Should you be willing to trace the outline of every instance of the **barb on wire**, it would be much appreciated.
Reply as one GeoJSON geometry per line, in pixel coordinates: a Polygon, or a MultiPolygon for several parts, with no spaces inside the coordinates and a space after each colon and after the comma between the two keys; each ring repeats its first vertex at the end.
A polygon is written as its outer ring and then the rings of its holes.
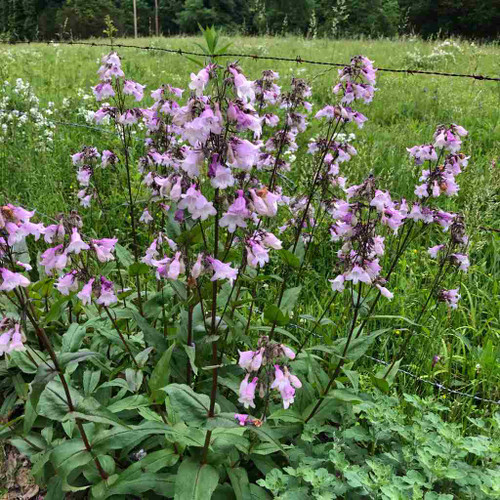
{"type": "MultiPolygon", "coordinates": [[[[141,46],[119,43],[109,44],[111,43],[75,41],[47,41],[46,44],[54,44],[77,45],[96,47],[128,48],[151,51],[165,52],[182,56],[186,55],[211,58],[222,57],[250,58],[256,60],[281,61],[295,63],[339,67],[343,67],[347,65],[346,63],[338,63],[334,62],[305,59],[297,55],[295,58],[275,56],[263,56],[255,54],[228,53],[220,54],[208,54],[180,49],[174,49],[146,46],[141,46]]],[[[500,82],[500,78],[483,75],[442,72],[422,70],[383,68],[378,67],[378,71],[384,72],[410,74],[411,75],[418,74],[436,76],[467,78],[482,81],[493,81],[500,82]]],[[[29,41],[11,41],[6,43],[13,45],[22,44],[29,44],[33,43],[29,41]]],[[[44,43],[42,42],[33,42],[35,43],[44,43]]]]}

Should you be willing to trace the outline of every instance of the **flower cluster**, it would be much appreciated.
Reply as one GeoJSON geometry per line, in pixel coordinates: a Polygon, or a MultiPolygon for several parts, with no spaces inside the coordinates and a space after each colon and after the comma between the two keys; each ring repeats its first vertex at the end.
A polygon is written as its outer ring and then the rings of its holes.
{"type": "Polygon", "coordinates": [[[269,398],[271,390],[279,391],[285,410],[294,402],[295,390],[302,387],[300,380],[290,372],[286,361],[295,359],[295,352],[287,346],[269,340],[268,337],[262,337],[258,344],[259,348],[255,351],[239,351],[239,366],[244,369],[247,373],[240,385],[238,401],[243,404],[245,408],[255,408],[255,394],[257,389],[261,398],[269,398]]]}
{"type": "Polygon", "coordinates": [[[21,351],[25,350],[24,342],[27,341],[23,332],[22,332],[20,324],[9,318],[2,318],[0,321],[0,356],[10,353],[14,351],[21,351]]]}
{"type": "Polygon", "coordinates": [[[19,135],[28,138],[29,128],[30,124],[34,129],[33,138],[33,142],[35,149],[41,151],[52,145],[54,134],[55,124],[53,121],[53,116],[56,111],[53,102],[49,102],[46,108],[41,107],[39,98],[36,96],[30,83],[18,77],[14,85],[8,81],[4,81],[2,86],[0,86],[0,144],[6,143],[13,134],[19,135]]]}
{"type": "Polygon", "coordinates": [[[15,260],[16,245],[22,244],[29,235],[37,241],[43,236],[44,241],[50,245],[41,255],[40,264],[44,269],[46,274],[57,278],[53,286],[64,296],[78,291],[81,282],[87,282],[77,295],[84,305],[89,304],[93,294],[97,303],[107,306],[117,302],[113,283],[102,276],[97,280],[93,277],[91,262],[104,263],[114,259],[113,251],[118,240],[108,238],[83,240],[79,230],[83,224],[79,216],[75,211],[66,217],[61,217],[57,223],[45,226],[41,223],[32,222],[35,213],[10,204],[0,208],[0,275],[2,279],[0,291],[11,292],[19,288],[27,288],[30,284],[30,279],[23,274],[31,270],[31,265],[15,260]],[[83,258],[84,253],[87,258],[83,258]]]}

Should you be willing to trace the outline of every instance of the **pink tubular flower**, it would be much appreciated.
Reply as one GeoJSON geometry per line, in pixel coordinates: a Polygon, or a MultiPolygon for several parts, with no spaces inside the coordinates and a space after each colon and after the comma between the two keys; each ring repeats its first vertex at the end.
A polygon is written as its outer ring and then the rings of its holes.
{"type": "Polygon", "coordinates": [[[249,372],[255,371],[256,373],[262,365],[263,357],[263,353],[264,349],[262,348],[256,351],[238,351],[240,355],[238,365],[249,372]]]}
{"type": "Polygon", "coordinates": [[[354,265],[350,272],[345,276],[345,281],[352,281],[355,286],[358,282],[371,283],[371,279],[368,273],[361,267],[357,265],[354,265]]]}
{"type": "Polygon", "coordinates": [[[45,229],[44,238],[45,242],[51,244],[54,242],[58,242],[63,241],[65,234],[65,230],[63,224],[54,224],[46,227],[45,229]]]}
{"type": "Polygon", "coordinates": [[[78,282],[76,278],[76,271],[72,271],[59,278],[55,285],[59,292],[63,295],[69,295],[71,291],[76,291],[78,288],[78,282]]]}
{"type": "Polygon", "coordinates": [[[154,265],[153,264],[153,262],[159,255],[157,249],[157,239],[155,239],[151,244],[146,251],[146,255],[140,261],[150,266],[154,265]]]}
{"type": "Polygon", "coordinates": [[[48,275],[54,270],[58,271],[62,271],[66,265],[68,258],[66,254],[63,250],[63,245],[61,244],[55,247],[47,249],[41,256],[41,265],[45,267],[45,271],[48,275]]]}
{"type": "Polygon", "coordinates": [[[140,218],[139,217],[139,221],[145,223],[145,224],[149,224],[152,220],[153,222],[153,218],[150,214],[147,208],[145,208],[140,218]]]}
{"type": "Polygon", "coordinates": [[[281,348],[283,352],[283,354],[291,360],[295,359],[296,356],[294,351],[290,348],[286,346],[283,344],[281,344],[281,348]]]}
{"type": "Polygon", "coordinates": [[[98,240],[92,240],[92,245],[96,253],[97,259],[101,262],[106,262],[114,259],[112,253],[116,244],[118,240],[115,238],[105,238],[98,240]]]}
{"type": "Polygon", "coordinates": [[[92,297],[93,284],[95,280],[92,278],[84,285],[82,289],[77,295],[77,297],[81,300],[83,305],[87,305],[91,303],[92,297]]]}
{"type": "Polygon", "coordinates": [[[221,227],[227,227],[230,233],[234,233],[237,227],[246,228],[247,226],[245,219],[250,218],[250,212],[246,206],[246,201],[243,194],[242,189],[237,191],[238,196],[228,210],[219,221],[221,227]]]}
{"type": "Polygon", "coordinates": [[[248,382],[249,374],[247,374],[243,380],[240,385],[239,392],[239,397],[238,401],[243,404],[245,408],[251,407],[255,409],[255,402],[254,404],[256,386],[258,382],[258,378],[256,377],[253,378],[252,382],[248,382]]]}
{"type": "Polygon", "coordinates": [[[191,273],[191,277],[195,278],[196,279],[200,276],[204,269],[202,261],[203,259],[203,254],[199,253],[196,261],[192,268],[191,273]]]}
{"type": "Polygon", "coordinates": [[[238,168],[247,172],[256,164],[259,158],[262,143],[260,142],[254,144],[247,140],[236,137],[233,137],[229,144],[228,153],[229,165],[233,168],[238,168]]]}
{"type": "Polygon", "coordinates": [[[466,272],[467,272],[470,265],[469,259],[466,255],[462,254],[454,253],[456,254],[451,254],[451,258],[453,263],[458,266],[461,271],[466,272]]]}
{"type": "Polygon", "coordinates": [[[378,284],[376,286],[380,292],[382,296],[383,296],[389,299],[390,300],[392,300],[394,296],[395,295],[391,292],[385,287],[378,284]]]}
{"type": "Polygon", "coordinates": [[[249,415],[245,414],[235,414],[234,416],[237,421],[238,419],[238,422],[240,426],[245,426],[246,422],[250,419],[249,415]]]}
{"type": "Polygon", "coordinates": [[[344,291],[345,285],[344,286],[345,278],[342,274],[341,274],[332,280],[330,278],[329,282],[331,283],[331,287],[333,291],[341,292],[344,291]]]}
{"type": "Polygon", "coordinates": [[[75,226],[72,230],[72,234],[70,238],[70,242],[65,252],[68,254],[72,253],[79,254],[83,250],[87,250],[91,247],[87,243],[83,242],[77,228],[75,226]]]}
{"type": "Polygon", "coordinates": [[[192,82],[188,85],[191,90],[195,91],[197,97],[203,96],[203,92],[209,80],[209,73],[210,67],[205,67],[196,74],[191,73],[190,77],[192,82]]]}
{"type": "Polygon", "coordinates": [[[3,280],[2,284],[0,286],[0,291],[11,291],[17,287],[27,287],[30,283],[29,279],[19,273],[15,273],[5,268],[0,268],[0,274],[3,280]]]}
{"type": "Polygon", "coordinates": [[[100,292],[99,297],[96,302],[98,304],[103,305],[107,307],[117,302],[117,298],[114,293],[114,283],[101,276],[100,281],[100,292]]]}
{"type": "Polygon", "coordinates": [[[92,88],[94,94],[97,101],[101,101],[106,99],[110,97],[114,97],[115,96],[115,92],[112,86],[109,82],[102,82],[104,83],[99,83],[99,84],[92,88]]]}
{"type": "Polygon", "coordinates": [[[267,233],[264,233],[264,237],[262,239],[262,243],[265,247],[272,248],[278,250],[282,248],[282,242],[273,234],[269,232],[265,232],[267,233]]]}
{"type": "Polygon", "coordinates": [[[458,292],[459,292],[458,289],[453,289],[449,290],[441,290],[441,291],[439,295],[440,300],[444,301],[450,308],[455,309],[456,309],[458,305],[458,301],[460,300],[461,296],[458,292]]]}
{"type": "Polygon", "coordinates": [[[220,261],[211,257],[206,257],[211,266],[214,272],[214,273],[210,281],[214,281],[224,279],[228,279],[231,285],[236,278],[239,270],[231,268],[230,264],[227,264],[220,261]]]}
{"type": "Polygon", "coordinates": [[[247,260],[249,265],[254,268],[258,266],[263,267],[269,260],[269,253],[267,249],[254,239],[249,239],[247,246],[247,260]]]}
{"type": "Polygon", "coordinates": [[[129,80],[125,80],[123,87],[123,93],[126,95],[132,95],[135,97],[136,101],[141,101],[143,97],[144,93],[144,88],[146,87],[136,82],[129,80]]]}
{"type": "MultiPolygon", "coordinates": [[[[24,351],[26,347],[22,344],[26,340],[20,329],[20,325],[16,323],[13,328],[10,328],[6,331],[0,335],[0,356],[5,353],[10,353],[14,351],[24,351]]],[[[4,329],[3,325],[0,324],[0,331],[4,329]]]]}
{"type": "Polygon", "coordinates": [[[273,193],[265,188],[257,192],[253,189],[249,189],[255,209],[255,211],[260,215],[264,215],[270,217],[274,217],[277,213],[278,208],[277,203],[282,197],[273,193]]]}
{"type": "Polygon", "coordinates": [[[428,250],[427,250],[430,257],[434,259],[438,257],[437,256],[438,252],[445,248],[445,245],[443,244],[439,245],[437,245],[433,247],[428,248],[428,250]]]}
{"type": "Polygon", "coordinates": [[[207,219],[210,216],[216,215],[216,211],[212,203],[207,200],[200,191],[196,189],[196,185],[194,183],[181,198],[182,198],[178,205],[179,209],[187,209],[194,220],[199,218],[203,221],[207,219]]]}

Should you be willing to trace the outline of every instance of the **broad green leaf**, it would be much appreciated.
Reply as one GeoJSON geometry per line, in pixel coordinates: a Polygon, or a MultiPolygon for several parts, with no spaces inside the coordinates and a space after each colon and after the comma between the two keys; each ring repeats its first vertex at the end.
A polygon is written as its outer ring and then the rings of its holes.
{"type": "Polygon", "coordinates": [[[237,500],[251,500],[252,498],[250,489],[250,485],[247,472],[244,468],[238,467],[236,468],[226,467],[226,471],[230,480],[235,495],[237,500]]]}
{"type": "Polygon", "coordinates": [[[63,478],[66,478],[70,472],[76,468],[86,464],[92,460],[92,456],[86,449],[84,442],[80,439],[73,439],[64,442],[57,446],[52,451],[52,462],[59,475],[63,478]]]}
{"type": "MultiPolygon", "coordinates": [[[[374,341],[382,334],[390,330],[389,328],[374,331],[368,335],[357,338],[352,338],[347,350],[346,357],[349,361],[355,361],[365,354],[374,341]]],[[[336,350],[339,355],[342,355],[346,344],[347,338],[345,338],[340,340],[340,342],[336,343],[336,350]]]]}
{"type": "MultiPolygon", "coordinates": [[[[259,437],[265,441],[275,446],[279,450],[288,458],[288,454],[287,453],[279,441],[273,435],[273,430],[267,425],[265,424],[261,427],[257,427],[253,426],[249,428],[252,431],[259,437]]],[[[255,452],[253,448],[251,452],[255,452]]]]}
{"type": "MultiPolygon", "coordinates": [[[[210,405],[210,399],[207,395],[195,393],[189,386],[181,384],[171,384],[163,389],[169,396],[171,405],[179,417],[189,425],[198,425],[206,421],[210,405]]],[[[216,403],[215,414],[220,413],[220,408],[216,403]]]]}
{"type": "Polygon", "coordinates": [[[118,243],[116,243],[115,246],[115,253],[117,258],[121,265],[122,264],[127,270],[134,262],[134,258],[131,252],[118,243]]]}
{"type": "Polygon", "coordinates": [[[126,469],[114,478],[114,482],[107,481],[103,481],[95,486],[92,490],[93,495],[96,500],[104,499],[114,495],[136,495],[151,490],[163,496],[173,497],[174,493],[175,476],[170,474],[157,474],[161,469],[175,465],[179,458],[172,448],[166,448],[149,454],[139,461],[131,465],[126,469]]]}
{"type": "Polygon", "coordinates": [[[195,376],[198,374],[198,369],[195,362],[196,354],[195,347],[186,345],[184,344],[183,346],[189,360],[191,368],[195,376]]]}
{"type": "Polygon", "coordinates": [[[62,352],[72,352],[77,351],[80,347],[83,340],[86,334],[86,327],[77,323],[72,323],[68,329],[63,335],[62,340],[62,352]]]}
{"type": "Polygon", "coordinates": [[[125,410],[129,410],[149,406],[151,403],[148,397],[141,395],[135,395],[120,400],[108,406],[107,408],[110,412],[115,413],[125,410]]]}
{"type": "Polygon", "coordinates": [[[171,371],[171,365],[170,363],[175,344],[172,344],[162,355],[155,367],[152,373],[148,384],[152,394],[153,399],[156,401],[163,402],[165,395],[160,389],[168,385],[171,371]]]}
{"type": "Polygon", "coordinates": [[[201,464],[197,458],[192,457],[183,461],[178,470],[176,478],[174,500],[206,500],[210,499],[218,484],[219,480],[219,473],[214,467],[208,464],[201,464]]]}
{"type": "Polygon", "coordinates": [[[271,323],[275,323],[280,326],[284,326],[289,322],[289,318],[274,304],[269,304],[264,310],[264,317],[267,322],[271,323]]]}
{"type": "Polygon", "coordinates": [[[278,254],[283,261],[284,262],[289,266],[297,269],[300,268],[300,261],[298,257],[291,252],[287,250],[283,249],[277,251],[278,254]]]}
{"type": "Polygon", "coordinates": [[[167,341],[159,331],[149,324],[150,323],[137,312],[133,310],[133,317],[141,331],[143,332],[145,341],[148,346],[154,346],[158,353],[162,353],[168,348],[167,341]]]}
{"type": "Polygon", "coordinates": [[[351,390],[347,389],[334,389],[329,392],[327,396],[328,399],[336,399],[343,402],[356,403],[360,403],[364,401],[351,390]]]}
{"type": "Polygon", "coordinates": [[[171,430],[171,427],[164,423],[160,422],[144,422],[139,425],[128,429],[121,427],[114,427],[110,429],[100,431],[92,440],[92,448],[95,453],[104,454],[111,450],[126,448],[132,446],[136,446],[146,438],[151,435],[161,435],[166,433],[171,430]]]}
{"type": "Polygon", "coordinates": [[[148,274],[150,270],[149,266],[144,263],[136,262],[129,266],[128,271],[129,276],[133,277],[136,276],[148,274]]]}
{"type": "MultiPolygon", "coordinates": [[[[65,391],[60,381],[57,379],[51,381],[45,388],[40,396],[37,407],[37,413],[53,420],[62,421],[68,412],[69,408],[65,391]]],[[[82,398],[74,389],[70,388],[70,393],[73,404],[77,405],[82,398]]]]}
{"type": "Polygon", "coordinates": [[[294,309],[301,292],[302,286],[297,286],[297,287],[286,289],[283,294],[283,296],[280,307],[285,315],[289,315],[294,309]]]}

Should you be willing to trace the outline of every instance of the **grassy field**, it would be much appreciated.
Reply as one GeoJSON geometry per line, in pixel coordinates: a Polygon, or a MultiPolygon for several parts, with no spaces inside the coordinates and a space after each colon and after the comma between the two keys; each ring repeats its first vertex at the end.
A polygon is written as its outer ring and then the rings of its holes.
{"type": "MultiPolygon", "coordinates": [[[[500,176],[497,165],[500,154],[500,87],[499,83],[433,76],[379,73],[377,91],[373,104],[360,108],[370,119],[353,141],[358,153],[344,174],[354,183],[373,173],[397,196],[411,196],[416,180],[415,168],[408,159],[405,148],[430,141],[437,124],[453,122],[464,126],[470,133],[465,149],[471,157],[470,165],[461,178],[461,192],[446,208],[464,207],[471,237],[471,269],[461,283],[462,305],[451,315],[443,308],[432,309],[412,344],[412,354],[400,365],[424,378],[438,381],[459,390],[495,399],[499,399],[500,315],[499,287],[500,267],[498,233],[486,229],[499,227],[500,214],[499,203],[500,176]],[[431,367],[433,355],[440,355],[444,361],[436,370],[431,367]]],[[[33,44],[14,46],[0,45],[0,81],[5,81],[0,92],[0,124],[9,122],[12,109],[24,111],[36,107],[40,116],[37,121],[5,128],[0,145],[0,202],[15,201],[49,216],[77,207],[75,174],[69,155],[81,149],[83,145],[96,145],[100,150],[112,146],[117,140],[110,130],[94,130],[89,112],[97,108],[90,86],[97,83],[96,72],[99,58],[108,48],[33,44]],[[69,126],[63,122],[77,123],[83,127],[69,126]],[[29,98],[32,92],[39,100],[29,98]]],[[[362,54],[375,61],[376,66],[394,68],[423,68],[464,73],[500,76],[500,48],[495,45],[478,45],[457,41],[450,46],[416,40],[345,41],[309,40],[294,38],[236,38],[230,50],[234,52],[307,58],[325,61],[346,62],[354,55],[362,54]]],[[[185,88],[191,72],[196,70],[196,65],[185,57],[152,51],[125,49],[120,50],[126,75],[154,90],[164,82],[185,88]]],[[[424,250],[415,250],[398,267],[394,286],[395,300],[382,306],[378,314],[414,319],[433,278],[433,269],[424,250]]],[[[243,59],[239,62],[249,78],[257,78],[262,70],[270,68],[280,73],[282,84],[295,75],[312,82],[315,107],[328,102],[330,88],[336,76],[336,68],[243,59]]],[[[301,312],[319,316],[327,300],[327,274],[331,248],[320,243],[314,249],[317,261],[322,263],[304,279],[309,292],[301,312]]],[[[401,333],[409,325],[403,321],[385,318],[372,327],[391,327],[395,333],[379,344],[371,354],[377,358],[388,359],[398,344],[401,333]]],[[[196,38],[126,40],[139,45],[196,50],[196,38]]],[[[433,392],[433,388],[402,376],[399,386],[404,390],[425,393],[433,392]]],[[[457,398],[454,403],[455,417],[460,420],[468,411],[473,400],[457,398]]],[[[124,217],[121,208],[110,207],[108,218],[124,217]]],[[[308,168],[306,160],[298,156],[294,169],[308,168]]],[[[335,332],[325,327],[322,334],[334,339],[335,332]]],[[[333,310],[330,318],[335,322],[337,313],[333,310]]]]}

